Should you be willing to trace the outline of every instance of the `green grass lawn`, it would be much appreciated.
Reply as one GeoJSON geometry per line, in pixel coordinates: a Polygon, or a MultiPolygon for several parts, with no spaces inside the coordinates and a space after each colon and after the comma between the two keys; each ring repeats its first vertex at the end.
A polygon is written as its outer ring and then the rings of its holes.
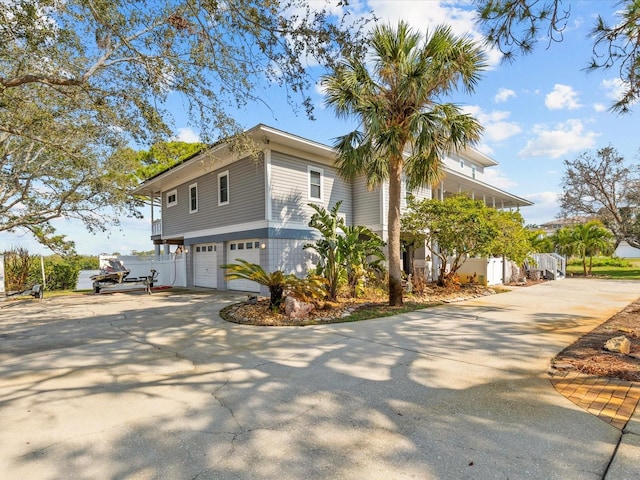
{"type": "MultiPolygon", "coordinates": [[[[599,265],[592,268],[592,275],[595,276],[623,279],[640,279],[640,259],[624,259],[631,264],[628,266],[599,265]]],[[[567,274],[572,274],[576,276],[583,276],[583,269],[581,263],[577,264],[572,261],[570,265],[567,266],[567,274]]],[[[594,265],[596,265],[596,259],[594,259],[594,265]]]]}

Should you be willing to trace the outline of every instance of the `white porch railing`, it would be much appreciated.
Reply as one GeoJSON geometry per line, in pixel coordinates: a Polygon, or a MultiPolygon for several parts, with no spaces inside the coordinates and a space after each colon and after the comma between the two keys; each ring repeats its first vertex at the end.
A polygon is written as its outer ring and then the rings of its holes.
{"type": "Polygon", "coordinates": [[[161,219],[159,220],[154,220],[152,223],[152,234],[153,236],[162,234],[162,221],[161,219]]]}
{"type": "Polygon", "coordinates": [[[553,280],[567,276],[566,275],[566,259],[560,255],[553,253],[537,253],[530,255],[533,261],[537,270],[541,270],[546,276],[553,280]]]}

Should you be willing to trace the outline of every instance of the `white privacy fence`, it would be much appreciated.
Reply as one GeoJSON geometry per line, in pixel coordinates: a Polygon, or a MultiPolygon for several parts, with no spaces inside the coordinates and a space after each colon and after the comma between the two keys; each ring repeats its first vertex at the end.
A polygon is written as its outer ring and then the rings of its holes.
{"type": "MultiPolygon", "coordinates": [[[[167,254],[169,255],[149,256],[117,256],[118,260],[122,261],[125,266],[130,272],[128,278],[141,277],[145,277],[151,275],[151,269],[157,270],[158,274],[156,285],[186,287],[186,264],[185,255],[179,254],[167,254]]],[[[107,257],[99,256],[102,265],[102,259],[107,257]]]]}
{"type": "MultiPolygon", "coordinates": [[[[510,282],[511,278],[507,278],[506,281],[503,279],[505,266],[503,262],[502,258],[468,258],[458,270],[461,282],[465,283],[473,279],[473,282],[485,285],[497,285],[510,282]]],[[[511,273],[511,262],[507,261],[508,265],[508,269],[507,273],[509,277],[511,273]]]]}

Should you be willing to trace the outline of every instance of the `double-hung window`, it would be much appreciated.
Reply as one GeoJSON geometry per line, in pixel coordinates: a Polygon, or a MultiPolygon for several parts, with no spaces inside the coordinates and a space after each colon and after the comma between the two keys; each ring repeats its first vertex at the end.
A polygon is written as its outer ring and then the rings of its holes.
{"type": "Polygon", "coordinates": [[[323,170],[318,168],[308,166],[308,179],[309,183],[308,188],[308,193],[309,199],[316,200],[322,200],[322,184],[323,170]]]}
{"type": "Polygon", "coordinates": [[[198,210],[198,200],[197,183],[195,184],[191,184],[189,187],[190,209],[189,210],[190,213],[196,213],[198,210]]]}
{"type": "Polygon", "coordinates": [[[218,205],[225,205],[229,203],[229,173],[230,172],[226,171],[218,174],[218,205]]]}

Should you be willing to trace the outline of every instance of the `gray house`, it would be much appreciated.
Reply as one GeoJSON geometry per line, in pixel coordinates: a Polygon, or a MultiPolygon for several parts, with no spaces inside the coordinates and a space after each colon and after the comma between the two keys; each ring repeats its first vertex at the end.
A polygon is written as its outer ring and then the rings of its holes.
{"type": "MultiPolygon", "coordinates": [[[[134,194],[152,198],[152,240],[159,254],[163,245],[167,254],[171,245],[180,245],[186,259],[186,286],[260,292],[260,286],[252,282],[237,280],[226,282],[220,265],[240,259],[259,264],[268,272],[280,270],[302,276],[314,265],[314,255],[301,247],[316,237],[307,224],[313,211],[307,204],[312,203],[330,208],[342,200],[340,211],[347,224],[365,225],[387,239],[388,185],[369,191],[363,179],[348,183],[340,178],[334,165],[335,151],[330,147],[274,128],[259,124],[246,132],[262,148],[259,156],[241,157],[229,151],[228,145],[221,143],[145,181],[134,190],[134,194]],[[155,217],[160,204],[160,219],[155,217]]],[[[416,198],[444,198],[450,195],[464,193],[497,208],[518,208],[532,203],[484,183],[484,169],[498,163],[474,149],[469,150],[445,159],[446,179],[435,188],[411,192],[416,198]]],[[[430,272],[427,248],[414,251],[414,267],[430,272]]]]}

